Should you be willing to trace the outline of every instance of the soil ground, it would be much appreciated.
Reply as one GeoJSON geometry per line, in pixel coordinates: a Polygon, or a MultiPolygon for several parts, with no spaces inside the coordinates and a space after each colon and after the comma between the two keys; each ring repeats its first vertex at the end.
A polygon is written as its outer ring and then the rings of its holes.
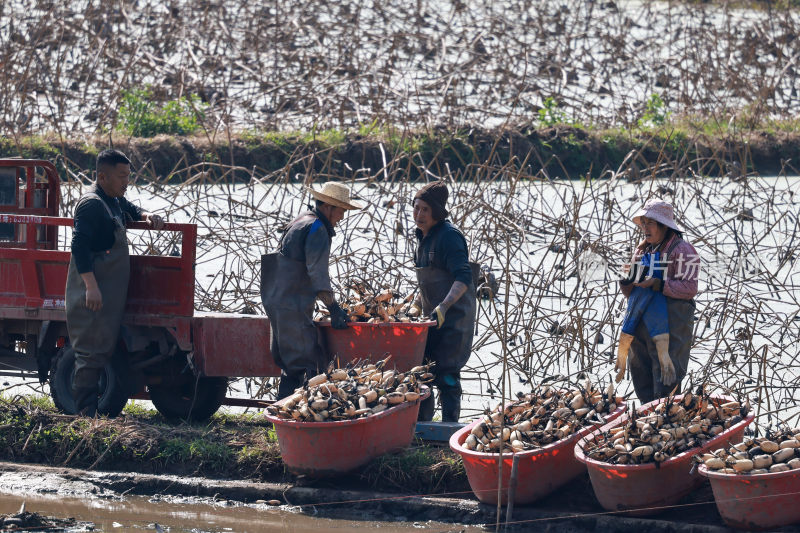
{"type": "MultiPolygon", "coordinates": [[[[45,403],[18,400],[0,402],[0,458],[8,461],[0,463],[0,491],[11,493],[46,493],[85,497],[121,498],[128,494],[153,496],[180,495],[199,498],[224,499],[241,504],[279,504],[293,510],[332,518],[355,519],[366,514],[380,521],[432,520],[460,524],[494,524],[497,518],[496,506],[479,503],[472,494],[459,456],[443,446],[419,442],[403,452],[378,458],[358,471],[332,479],[311,479],[292,475],[285,470],[268,423],[263,419],[240,416],[216,416],[206,425],[171,425],[151,411],[127,412],[116,420],[88,420],[59,414],[45,403]]],[[[596,501],[587,475],[583,475],[562,489],[532,505],[515,507],[511,521],[519,530],[594,531],[726,531],[715,507],[709,484],[705,484],[674,507],[647,518],[637,518],[607,513],[596,501]]]]}

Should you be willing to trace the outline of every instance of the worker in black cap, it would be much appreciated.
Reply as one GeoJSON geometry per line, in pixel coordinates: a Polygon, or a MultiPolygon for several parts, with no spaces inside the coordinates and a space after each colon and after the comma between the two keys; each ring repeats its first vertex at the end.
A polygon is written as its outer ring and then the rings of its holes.
{"type": "MultiPolygon", "coordinates": [[[[435,362],[433,370],[436,377],[433,383],[438,387],[442,411],[442,420],[446,422],[457,422],[459,418],[461,395],[460,371],[470,357],[476,313],[476,294],[466,241],[461,231],[446,219],[448,213],[445,207],[448,197],[448,190],[444,181],[435,181],[421,188],[413,199],[413,214],[418,242],[415,257],[416,274],[420,287],[420,296],[412,305],[411,316],[422,312],[438,323],[429,330],[425,353],[426,362],[435,362]]],[[[432,394],[420,406],[419,420],[430,421],[436,408],[432,394]]]]}

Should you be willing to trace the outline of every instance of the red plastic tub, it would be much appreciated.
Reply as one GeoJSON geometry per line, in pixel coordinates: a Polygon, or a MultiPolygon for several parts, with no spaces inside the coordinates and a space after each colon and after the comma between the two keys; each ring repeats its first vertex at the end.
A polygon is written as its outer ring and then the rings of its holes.
{"type": "Polygon", "coordinates": [[[351,322],[346,329],[339,330],[332,328],[329,321],[316,322],[325,339],[328,354],[334,361],[338,358],[342,367],[351,360],[370,359],[374,362],[384,358],[387,352],[393,356],[388,365],[402,372],[422,364],[428,332],[428,328],[437,323],[433,321],[404,323],[400,322],[376,323],[351,322]]]}
{"type": "MultiPolygon", "coordinates": [[[[575,447],[575,455],[578,460],[586,464],[594,492],[600,504],[606,509],[612,511],[626,511],[629,515],[644,516],[660,512],[664,506],[672,505],[703,483],[704,479],[697,472],[691,473],[692,456],[742,441],[746,426],[752,422],[755,417],[751,414],[744,419],[707,442],[705,446],[692,448],[662,463],[657,467],[655,463],[636,465],[614,465],[588,458],[582,453],[585,444],[596,437],[600,432],[595,433],[584,438],[575,447]]],[[[651,411],[664,399],[659,399],[644,405],[637,411],[643,414],[651,411]]],[[[628,419],[627,414],[617,419],[615,423],[604,426],[601,431],[607,431],[614,427],[625,423],[628,419]]],[[[723,402],[735,400],[727,396],[718,395],[712,397],[723,402]]],[[[677,395],[675,401],[681,400],[683,395],[677,395]]]]}
{"type": "Polygon", "coordinates": [[[283,419],[267,414],[268,420],[274,425],[283,461],[292,473],[320,477],[329,476],[352,470],[367,463],[380,455],[407,447],[413,439],[420,403],[431,392],[424,386],[420,398],[413,402],[404,402],[374,415],[354,420],[323,422],[301,422],[283,419]]]}
{"type": "Polygon", "coordinates": [[[744,529],[772,529],[800,522],[800,470],[796,469],[784,472],[752,475],[739,475],[712,471],[701,465],[698,470],[701,475],[709,478],[719,512],[726,524],[732,527],[744,529]]]}
{"type": "MultiPolygon", "coordinates": [[[[585,466],[576,460],[573,451],[574,444],[587,434],[596,430],[599,426],[589,426],[574,434],[539,449],[526,451],[515,454],[503,453],[501,504],[507,504],[512,461],[514,454],[520,457],[517,468],[517,485],[514,498],[514,504],[526,504],[531,503],[570,481],[585,471],[585,466]]],[[[462,446],[473,427],[480,423],[480,418],[452,435],[449,442],[450,448],[461,455],[472,491],[482,503],[497,504],[498,482],[499,454],[479,452],[467,449],[462,446]]],[[[626,405],[620,400],[619,407],[605,418],[609,422],[621,416],[626,409],[626,405]]]]}

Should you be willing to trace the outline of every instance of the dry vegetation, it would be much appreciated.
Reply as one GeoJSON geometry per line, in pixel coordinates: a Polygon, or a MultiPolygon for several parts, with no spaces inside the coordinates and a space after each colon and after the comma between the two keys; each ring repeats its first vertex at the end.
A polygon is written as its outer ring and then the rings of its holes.
{"type": "Polygon", "coordinates": [[[202,131],[210,138],[226,137],[236,130],[320,130],[378,124],[403,127],[530,125],[543,108],[548,120],[569,120],[591,125],[632,126],[647,115],[647,102],[657,93],[671,111],[690,117],[698,116],[723,129],[732,117],[747,127],[768,119],[795,119],[799,110],[797,65],[800,28],[798,11],[766,1],[759,10],[739,9],[741,3],[625,2],[523,2],[402,1],[328,2],[162,1],[67,2],[11,0],[0,4],[0,133],[16,138],[32,133],[53,132],[63,138],[112,130],[125,91],[151,86],[153,98],[164,102],[195,94],[208,106],[202,131]]]}
{"type": "MultiPolygon", "coordinates": [[[[738,396],[750,395],[761,426],[798,418],[798,302],[795,284],[800,208],[795,196],[796,161],[778,160],[779,178],[764,181],[751,173],[753,156],[748,145],[730,146],[753,127],[796,130],[800,20],[797,11],[771,8],[746,12],[721,4],[578,2],[376,2],[328,3],[313,0],[297,2],[144,2],[111,4],[39,2],[29,10],[20,2],[0,3],[0,132],[19,144],[25,135],[47,132],[65,140],[113,130],[124,91],[149,85],[155,99],[165,102],[196,94],[203,114],[198,132],[210,145],[247,131],[269,137],[274,130],[301,130],[312,141],[301,150],[288,149],[274,169],[237,165],[233,152],[201,162],[178,158],[170,173],[153,172],[142,148],[139,191],[142,203],[164,209],[171,220],[195,222],[199,226],[196,307],[203,310],[259,312],[257,257],[277,244],[279,231],[309,200],[296,183],[345,178],[369,207],[346,218],[337,238],[332,271],[341,287],[351,277],[374,286],[412,290],[410,200],[416,178],[442,177],[450,182],[453,221],[466,231],[473,257],[490,265],[502,286],[496,299],[481,301],[474,355],[465,373],[473,415],[488,403],[545,380],[589,375],[607,380],[623,303],[614,281],[636,238],[629,216],[651,195],[674,201],[687,236],[703,257],[690,379],[715,382],[738,396]],[[563,123],[628,128],[672,127],[668,113],[681,120],[683,150],[670,149],[677,136],[659,134],[602,170],[603,180],[554,181],[551,169],[566,177],[572,164],[544,153],[540,147],[573,142],[563,123]],[[437,127],[513,126],[519,130],[543,124],[553,126],[551,137],[468,138],[473,151],[455,152],[456,168],[415,144],[408,131],[437,131],[437,127]],[[390,151],[378,143],[368,164],[340,156],[347,139],[316,145],[316,137],[337,138],[327,129],[373,134],[389,127],[399,139],[390,151]],[[696,135],[724,135],[717,149],[696,150],[696,135]]],[[[90,172],[61,154],[59,166],[70,183],[89,181],[90,172]]],[[[78,189],[64,188],[64,212],[71,212],[78,189]]],[[[248,382],[247,392],[268,391],[269,382],[248,382]]],[[[164,236],[155,245],[168,253],[173,245],[164,236]]]]}
{"type": "MultiPolygon", "coordinates": [[[[589,374],[601,382],[611,378],[613,352],[624,305],[615,282],[638,237],[630,218],[648,196],[658,196],[674,203],[687,239],[695,245],[702,259],[690,374],[694,383],[711,381],[738,395],[750,395],[761,424],[768,425],[797,416],[798,379],[797,320],[800,309],[796,289],[799,209],[795,180],[784,176],[767,179],[741,173],[734,164],[725,178],[702,178],[695,171],[705,160],[671,161],[664,156],[659,166],[639,171],[633,153],[625,165],[600,180],[562,181],[548,179],[542,172],[531,174],[522,162],[470,164],[463,171],[443,176],[450,181],[452,220],[465,231],[473,258],[489,265],[501,284],[495,299],[480,301],[473,356],[465,373],[472,412],[545,380],[589,374]]],[[[277,246],[280,229],[311,200],[287,169],[264,175],[250,170],[250,183],[233,182],[233,167],[207,166],[186,169],[183,184],[170,186],[154,178],[143,181],[136,194],[143,204],[165,210],[171,220],[198,223],[196,308],[216,311],[261,312],[257,277],[260,254],[277,246]]],[[[395,289],[404,294],[414,290],[412,263],[413,242],[410,200],[417,185],[406,180],[407,170],[389,159],[381,171],[356,170],[348,181],[368,208],[348,215],[337,229],[331,271],[342,296],[347,282],[365,282],[372,290],[395,289]]],[[[70,213],[78,194],[77,187],[65,186],[64,209],[70,213]]],[[[155,243],[164,254],[174,247],[166,235],[155,243]]],[[[319,182],[332,176],[324,167],[313,176],[319,182]]],[[[247,391],[268,390],[268,384],[256,381],[247,391]]],[[[86,182],[76,169],[70,173],[86,182]]]]}

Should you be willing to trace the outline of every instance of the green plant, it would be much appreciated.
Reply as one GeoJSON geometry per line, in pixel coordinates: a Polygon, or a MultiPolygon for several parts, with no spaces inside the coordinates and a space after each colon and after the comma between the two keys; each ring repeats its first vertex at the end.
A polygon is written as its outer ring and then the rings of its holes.
{"type": "Polygon", "coordinates": [[[27,406],[29,409],[36,408],[46,411],[54,412],[56,410],[53,402],[51,396],[41,395],[36,394],[32,394],[25,397],[23,401],[27,401],[27,406]]]}
{"type": "Polygon", "coordinates": [[[200,123],[205,117],[206,104],[202,102],[198,96],[190,94],[160,105],[154,101],[151,89],[149,87],[142,89],[134,89],[123,91],[121,104],[118,114],[118,129],[129,135],[139,137],[149,137],[160,134],[188,135],[193,133],[200,127],[200,123]]]}
{"type": "Polygon", "coordinates": [[[358,134],[362,136],[367,137],[375,133],[379,133],[380,130],[377,117],[373,122],[368,124],[364,123],[360,123],[358,129],[358,134]]]}
{"type": "Polygon", "coordinates": [[[643,128],[657,126],[663,126],[669,118],[670,113],[669,113],[663,100],[657,93],[653,93],[649,98],[645,104],[645,109],[643,114],[638,121],[639,128],[643,128]]]}
{"type": "Polygon", "coordinates": [[[134,417],[146,419],[151,419],[160,416],[156,410],[146,408],[143,404],[130,400],[123,409],[123,414],[134,417]]]}
{"type": "Polygon", "coordinates": [[[566,117],[564,113],[560,108],[559,103],[552,97],[548,97],[544,100],[542,108],[538,110],[539,119],[538,119],[540,126],[552,126],[559,124],[567,123],[566,117]]]}
{"type": "Polygon", "coordinates": [[[235,459],[233,451],[223,443],[211,441],[205,438],[196,438],[191,441],[178,438],[164,440],[160,451],[156,458],[163,460],[164,464],[175,463],[181,464],[194,460],[206,463],[211,467],[218,470],[230,465],[231,461],[235,459]]]}
{"type": "Polygon", "coordinates": [[[341,130],[332,128],[330,129],[317,129],[315,124],[309,132],[301,135],[300,140],[304,143],[318,142],[327,147],[336,146],[344,143],[346,139],[346,134],[341,130]]]}
{"type": "Polygon", "coordinates": [[[188,461],[192,455],[188,445],[184,440],[176,438],[172,438],[164,441],[161,446],[161,449],[156,458],[164,461],[164,464],[175,463],[183,463],[188,461]]]}

